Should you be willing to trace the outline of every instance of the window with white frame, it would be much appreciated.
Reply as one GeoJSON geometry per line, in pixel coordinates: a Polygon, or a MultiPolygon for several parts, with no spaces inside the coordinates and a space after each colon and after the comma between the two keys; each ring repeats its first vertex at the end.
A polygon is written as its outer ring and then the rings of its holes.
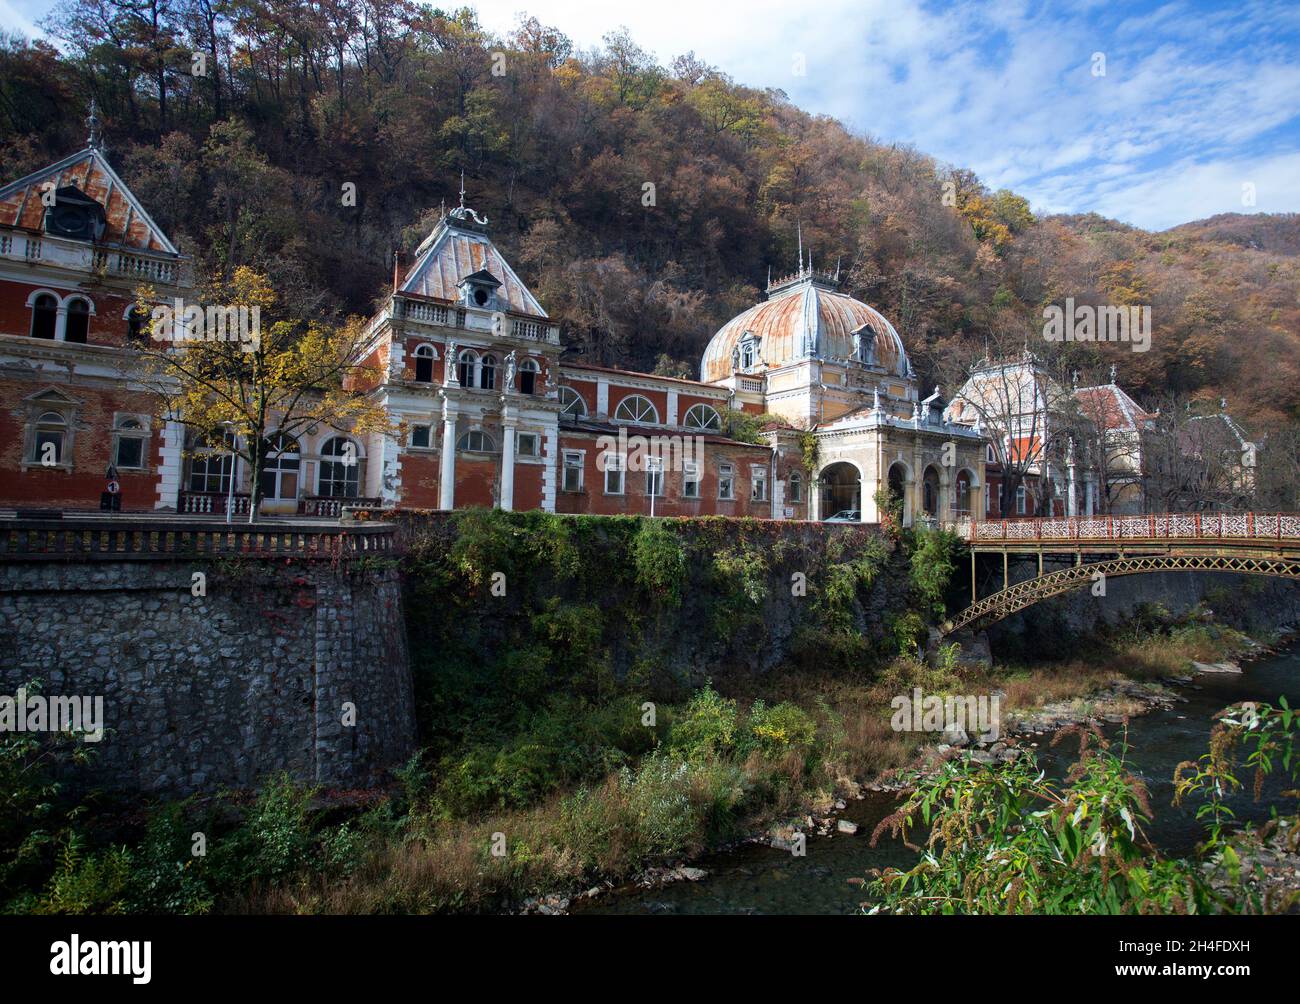
{"type": "Polygon", "coordinates": [[[89,321],[92,311],[89,301],[81,297],[75,297],[67,300],[65,304],[67,313],[64,333],[66,342],[83,344],[87,342],[89,327],[89,321]]]}
{"type": "Polygon", "coordinates": [[[518,381],[519,393],[532,395],[536,393],[540,373],[540,369],[536,361],[530,358],[525,358],[519,366],[518,381]]]}
{"type": "Polygon", "coordinates": [[[573,418],[585,417],[587,413],[586,401],[572,388],[567,386],[560,386],[559,391],[559,399],[561,407],[561,415],[573,418]]]}
{"type": "Polygon", "coordinates": [[[699,462],[683,460],[683,469],[682,497],[696,499],[700,497],[700,487],[701,479],[699,462]]]}
{"type": "Polygon", "coordinates": [[[491,390],[495,388],[495,376],[497,364],[495,356],[489,354],[483,357],[480,366],[480,375],[479,384],[482,389],[491,390]]]}
{"type": "Polygon", "coordinates": [[[432,426],[429,424],[416,424],[411,426],[410,447],[418,449],[429,449],[432,445],[432,426]]]}
{"type": "Polygon", "coordinates": [[[414,377],[417,382],[428,383],[433,382],[433,373],[434,351],[431,345],[425,343],[418,345],[414,352],[415,366],[414,377]]]}
{"type": "Polygon", "coordinates": [[[767,497],[768,471],[766,467],[754,465],[751,469],[751,501],[765,501],[767,497]]]}
{"type": "Polygon", "coordinates": [[[623,457],[612,453],[607,453],[604,458],[604,490],[606,495],[622,495],[624,491],[624,475],[625,461],[623,457]]]}
{"type": "Polygon", "coordinates": [[[1016,491],[1016,513],[1023,516],[1026,512],[1027,493],[1024,485],[1020,485],[1016,491]]]}
{"type": "Polygon", "coordinates": [[[758,343],[752,335],[746,334],[741,341],[739,349],[739,362],[741,369],[748,370],[754,367],[758,360],[758,343]]]}
{"type": "Polygon", "coordinates": [[[663,495],[663,462],[662,458],[651,457],[646,460],[646,496],[658,497],[663,495]]]}
{"type": "Polygon", "coordinates": [[[48,467],[70,466],[67,449],[69,428],[67,420],[64,415],[54,411],[47,411],[38,415],[32,424],[31,449],[28,456],[28,462],[48,467]]]}
{"type": "Polygon", "coordinates": [[[137,415],[126,415],[115,418],[113,448],[114,466],[120,469],[141,470],[146,467],[147,447],[149,436],[147,421],[137,415]]]}
{"type": "Polygon", "coordinates": [[[539,433],[533,432],[518,432],[517,437],[517,455],[523,457],[540,457],[541,453],[540,445],[541,441],[539,433]]]}
{"type": "Polygon", "coordinates": [[[734,466],[730,464],[720,464],[718,470],[718,498],[722,500],[730,500],[734,498],[734,466]]]}
{"type": "Polygon", "coordinates": [[[491,436],[481,430],[476,429],[468,431],[459,437],[456,448],[463,451],[474,452],[490,453],[496,451],[496,445],[491,436]]]}
{"type": "Polygon", "coordinates": [[[458,357],[457,375],[459,386],[474,388],[477,357],[473,351],[467,349],[461,351],[458,357]]]}
{"type": "Polygon", "coordinates": [[[206,442],[191,430],[186,436],[186,450],[189,455],[189,476],[186,483],[188,491],[198,493],[229,494],[232,467],[234,460],[233,452],[235,443],[233,434],[228,432],[216,443],[206,442]]]}
{"type": "Polygon", "coordinates": [[[719,413],[709,405],[697,404],[690,407],[686,412],[683,423],[684,427],[688,429],[702,431],[719,431],[721,427],[721,419],[719,413]]]}
{"type": "Polygon", "coordinates": [[[53,294],[43,293],[36,296],[32,302],[31,336],[35,338],[55,339],[59,301],[53,294]]]}
{"type": "Polygon", "coordinates": [[[566,492],[582,492],[584,487],[584,453],[580,451],[564,451],[563,458],[562,490],[566,492]]]}
{"type": "Polygon", "coordinates": [[[789,501],[793,503],[800,503],[803,499],[803,480],[801,474],[796,472],[791,474],[788,482],[789,492],[789,501]]]}
{"type": "Polygon", "coordinates": [[[639,395],[631,395],[621,400],[613,416],[615,421],[623,421],[641,424],[659,424],[658,412],[653,403],[643,396],[639,395]]]}
{"type": "Polygon", "coordinates": [[[360,472],[359,453],[355,443],[344,437],[333,437],[324,444],[319,465],[318,494],[325,497],[355,498],[359,496],[360,472]]]}

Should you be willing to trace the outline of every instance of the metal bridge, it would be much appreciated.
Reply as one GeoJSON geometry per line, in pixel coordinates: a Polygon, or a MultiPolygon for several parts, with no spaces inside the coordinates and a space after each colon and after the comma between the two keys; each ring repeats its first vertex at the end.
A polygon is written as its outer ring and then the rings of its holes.
{"type": "Polygon", "coordinates": [[[952,527],[967,541],[971,563],[971,604],[942,625],[944,635],[972,626],[993,623],[1045,599],[1112,577],[1153,572],[1206,571],[1263,575],[1300,580],[1300,514],[1215,513],[1052,518],[962,522],[952,527]],[[977,556],[1002,554],[1002,588],[982,598],[978,596],[976,573],[977,556]],[[1011,584],[1008,569],[1013,554],[1019,559],[1037,556],[1037,576],[1011,584]],[[1066,568],[1044,571],[1044,562],[1073,561],[1066,568]]]}

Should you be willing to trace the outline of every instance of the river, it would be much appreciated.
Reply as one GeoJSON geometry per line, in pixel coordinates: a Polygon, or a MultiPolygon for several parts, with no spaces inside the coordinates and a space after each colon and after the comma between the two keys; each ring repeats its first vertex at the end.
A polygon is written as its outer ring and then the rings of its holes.
{"type": "MultiPolygon", "coordinates": [[[[866,896],[862,889],[847,881],[879,866],[909,867],[916,856],[900,843],[883,835],[875,849],[870,846],[870,831],[895,805],[893,794],[868,792],[863,800],[851,800],[840,816],[860,824],[857,836],[807,837],[806,857],[755,844],[703,857],[693,864],[708,871],[708,878],[697,882],[678,882],[656,889],[614,893],[581,907],[581,913],[638,914],[846,914],[856,912],[866,896]]],[[[1282,694],[1293,707],[1300,705],[1300,646],[1245,665],[1243,674],[1201,674],[1178,691],[1186,699],[1169,710],[1155,709],[1128,722],[1129,763],[1149,787],[1155,818],[1147,832],[1158,849],[1178,857],[1190,852],[1204,831],[1194,817],[1196,804],[1172,807],[1172,777],[1178,762],[1195,759],[1205,752],[1215,713],[1230,704],[1246,700],[1275,703],[1282,694]]],[[[1245,791],[1228,802],[1240,820],[1266,820],[1271,799],[1283,786],[1277,778],[1258,804],[1252,800],[1248,778],[1245,791]]],[[[1067,742],[1050,750],[1047,737],[1039,737],[1039,762],[1059,776],[1078,747],[1067,742]]],[[[1122,725],[1107,727],[1107,737],[1118,739],[1122,725]]]]}

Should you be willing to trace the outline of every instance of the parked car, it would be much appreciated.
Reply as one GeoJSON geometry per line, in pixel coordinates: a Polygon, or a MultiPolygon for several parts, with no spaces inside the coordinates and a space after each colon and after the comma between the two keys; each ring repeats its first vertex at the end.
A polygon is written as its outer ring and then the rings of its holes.
{"type": "Polygon", "coordinates": [[[860,510],[847,510],[842,510],[831,516],[826,518],[823,522],[847,523],[851,523],[861,522],[861,515],[860,510]]]}

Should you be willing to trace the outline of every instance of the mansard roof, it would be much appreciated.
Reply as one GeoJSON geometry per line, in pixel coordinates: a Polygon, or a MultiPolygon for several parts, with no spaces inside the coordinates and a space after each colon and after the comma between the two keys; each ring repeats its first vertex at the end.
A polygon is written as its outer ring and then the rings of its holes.
{"type": "Polygon", "coordinates": [[[98,148],[89,147],[0,188],[0,225],[39,231],[43,229],[45,207],[41,200],[42,188],[50,183],[57,189],[72,188],[103,207],[106,225],[104,233],[98,244],[177,255],[177,249],[119,177],[98,148]]]}
{"type": "Polygon", "coordinates": [[[548,316],[538,301],[505,260],[481,226],[472,226],[449,214],[442,219],[417,250],[417,259],[400,283],[398,291],[452,301],[459,299],[458,285],[468,277],[482,282],[480,273],[486,272],[500,284],[496,295],[510,311],[542,317],[548,316]]]}

